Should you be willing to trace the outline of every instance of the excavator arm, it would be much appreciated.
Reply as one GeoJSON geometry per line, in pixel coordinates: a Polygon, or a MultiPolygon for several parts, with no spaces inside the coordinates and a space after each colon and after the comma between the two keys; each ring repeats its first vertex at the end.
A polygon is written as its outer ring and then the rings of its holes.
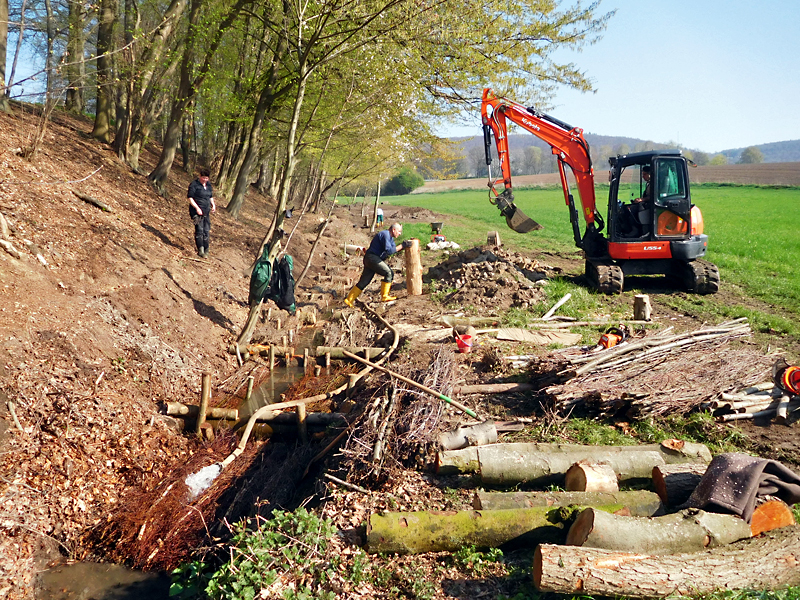
{"type": "Polygon", "coordinates": [[[541,228],[539,224],[527,216],[514,204],[513,197],[507,127],[507,120],[511,121],[550,145],[557,160],[560,177],[566,203],[569,209],[576,245],[591,254],[596,254],[602,237],[599,233],[603,226],[602,218],[596,210],[594,179],[588,143],[584,139],[582,129],[573,127],[548,115],[496,96],[492,90],[488,88],[483,91],[482,108],[482,118],[487,165],[489,165],[489,186],[494,196],[491,201],[496,204],[512,229],[522,233],[541,228]],[[574,176],[579,194],[582,214],[587,226],[585,235],[581,237],[578,213],[570,189],[565,166],[569,166],[574,176]],[[493,179],[491,171],[491,136],[493,135],[500,163],[502,177],[493,179]],[[503,192],[497,192],[497,186],[503,183],[503,192]]]}

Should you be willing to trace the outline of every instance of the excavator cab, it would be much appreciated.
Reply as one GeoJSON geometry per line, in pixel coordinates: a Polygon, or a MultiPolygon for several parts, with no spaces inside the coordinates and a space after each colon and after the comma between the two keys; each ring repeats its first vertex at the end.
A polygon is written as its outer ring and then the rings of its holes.
{"type": "MultiPolygon", "coordinates": [[[[609,224],[608,234],[610,242],[625,243],[690,237],[693,215],[687,165],[687,161],[679,151],[652,151],[613,157],[608,160],[611,165],[608,220],[609,224]]],[[[694,215],[699,216],[699,211],[694,211],[694,215]]]]}

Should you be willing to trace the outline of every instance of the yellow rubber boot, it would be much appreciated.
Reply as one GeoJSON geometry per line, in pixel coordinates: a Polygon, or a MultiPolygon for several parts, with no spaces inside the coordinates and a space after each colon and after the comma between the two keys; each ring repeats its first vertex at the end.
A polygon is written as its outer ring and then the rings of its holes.
{"type": "Polygon", "coordinates": [[[357,297],[361,294],[362,290],[355,286],[354,286],[349,293],[346,299],[344,300],[345,304],[351,308],[354,308],[354,303],[357,297]]]}
{"type": "Polygon", "coordinates": [[[388,295],[391,287],[391,282],[382,282],[381,285],[381,299],[380,297],[381,302],[387,302],[396,300],[398,298],[388,295]]]}

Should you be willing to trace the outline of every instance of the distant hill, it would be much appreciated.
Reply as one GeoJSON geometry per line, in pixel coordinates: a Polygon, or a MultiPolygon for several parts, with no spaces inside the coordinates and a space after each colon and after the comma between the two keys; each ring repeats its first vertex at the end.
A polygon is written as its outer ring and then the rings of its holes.
{"type": "MultiPolygon", "coordinates": [[[[793,162],[800,161],[800,140],[789,140],[791,141],[775,142],[755,146],[763,153],[765,163],[784,162],[793,162]]],[[[728,159],[729,163],[737,163],[744,148],[738,148],[721,151],[728,159]]]]}
{"type": "MultiPolygon", "coordinates": [[[[608,156],[620,153],[656,149],[673,148],[673,145],[655,143],[651,141],[634,138],[618,136],[610,136],[588,133],[584,133],[585,138],[589,144],[593,155],[593,161],[597,164],[604,163],[608,156]]],[[[762,144],[756,146],[763,154],[765,163],[775,163],[800,162],[800,140],[787,141],[762,144]]],[[[511,134],[509,138],[509,143],[512,150],[512,155],[521,155],[527,147],[536,146],[549,154],[550,148],[546,143],[532,135],[522,134],[511,134]]],[[[459,142],[463,150],[463,155],[468,159],[483,154],[483,138],[479,135],[471,137],[457,137],[449,139],[459,142]]],[[[721,151],[727,157],[729,165],[737,163],[744,148],[737,148],[721,151]]]]}

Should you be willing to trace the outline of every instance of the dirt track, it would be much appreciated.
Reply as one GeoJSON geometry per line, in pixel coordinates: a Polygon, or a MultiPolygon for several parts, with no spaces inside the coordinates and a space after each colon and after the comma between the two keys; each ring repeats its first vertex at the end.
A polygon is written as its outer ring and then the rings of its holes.
{"type": "MultiPolygon", "coordinates": [[[[184,192],[192,178],[176,165],[171,174],[168,200],[157,195],[142,178],[120,163],[110,149],[88,138],[92,123],[63,117],[49,127],[39,158],[27,162],[17,151],[28,143],[39,120],[32,115],[0,116],[0,210],[8,219],[20,259],[0,250],[0,355],[0,598],[32,598],[36,573],[67,556],[86,556],[85,535],[107,519],[134,489],[149,491],[191,460],[211,456],[212,450],[174,429],[174,422],[159,415],[159,404],[169,399],[198,403],[202,372],[213,373],[212,406],[227,406],[238,401],[248,372],[263,373],[263,362],[239,364],[227,350],[247,316],[248,279],[244,275],[269,224],[272,202],[251,190],[239,222],[220,211],[212,218],[211,259],[196,258],[184,192]],[[70,189],[100,200],[112,209],[107,213],[71,194],[70,189]],[[22,431],[17,429],[7,401],[11,401],[22,431]]],[[[440,363],[453,370],[452,379],[475,384],[504,375],[495,351],[491,343],[471,354],[455,354],[446,328],[435,323],[445,309],[428,295],[407,298],[400,276],[394,288],[400,299],[382,314],[401,327],[402,345],[393,367],[420,378],[440,363]]],[[[324,509],[344,532],[341,554],[352,553],[367,512],[389,507],[404,509],[466,507],[470,491],[461,490],[456,498],[422,469],[425,458],[411,452],[394,456],[379,478],[363,472],[364,483],[379,491],[365,501],[359,494],[334,492],[324,509]]],[[[448,301],[481,307],[481,316],[535,301],[538,292],[516,273],[523,270],[577,277],[582,265],[559,256],[521,257],[499,253],[496,262],[480,250],[474,257],[448,264],[443,254],[429,254],[424,267],[446,262],[463,295],[448,301]],[[469,262],[482,256],[479,268],[469,262]]],[[[327,319],[340,312],[342,295],[360,271],[360,258],[341,254],[341,243],[367,244],[370,238],[358,209],[337,207],[309,274],[298,290],[298,306],[327,319]]],[[[515,582],[490,577],[471,579],[455,569],[440,574],[436,556],[389,563],[389,569],[418,565],[436,585],[436,597],[479,597],[491,593],[513,594],[515,582]]],[[[375,343],[381,332],[375,324],[350,312],[323,327],[330,344],[375,343]]],[[[797,456],[797,427],[745,428],[763,450],[797,456]]],[[[513,396],[496,401],[479,396],[468,401],[484,413],[498,416],[531,414],[537,403],[530,398],[513,396]]],[[[321,216],[305,216],[288,250],[296,260],[295,275],[303,268],[321,216]]],[[[278,342],[298,320],[273,309],[273,320],[260,323],[253,341],[278,342]]],[[[699,326],[692,317],[671,313],[658,305],[659,287],[651,289],[656,314],[680,328],[699,326]]],[[[386,391],[388,377],[375,377],[356,398],[364,407],[386,391]]],[[[387,220],[431,222],[429,211],[386,208],[387,220]]],[[[442,411],[437,428],[449,427],[462,417],[456,411],[440,409],[438,401],[430,406],[442,411]]],[[[341,594],[343,598],[381,598],[381,591],[364,589],[341,594]]],[[[149,149],[142,153],[143,168],[151,167],[157,156],[149,149]]],[[[361,297],[369,303],[377,299],[377,281],[361,297]]],[[[324,484],[310,481],[298,493],[312,493],[324,484]]],[[[421,409],[408,412],[410,419],[428,415],[421,409]]],[[[415,447],[406,434],[405,450],[415,447]]],[[[612,301],[630,303],[627,296],[612,301]]]]}

